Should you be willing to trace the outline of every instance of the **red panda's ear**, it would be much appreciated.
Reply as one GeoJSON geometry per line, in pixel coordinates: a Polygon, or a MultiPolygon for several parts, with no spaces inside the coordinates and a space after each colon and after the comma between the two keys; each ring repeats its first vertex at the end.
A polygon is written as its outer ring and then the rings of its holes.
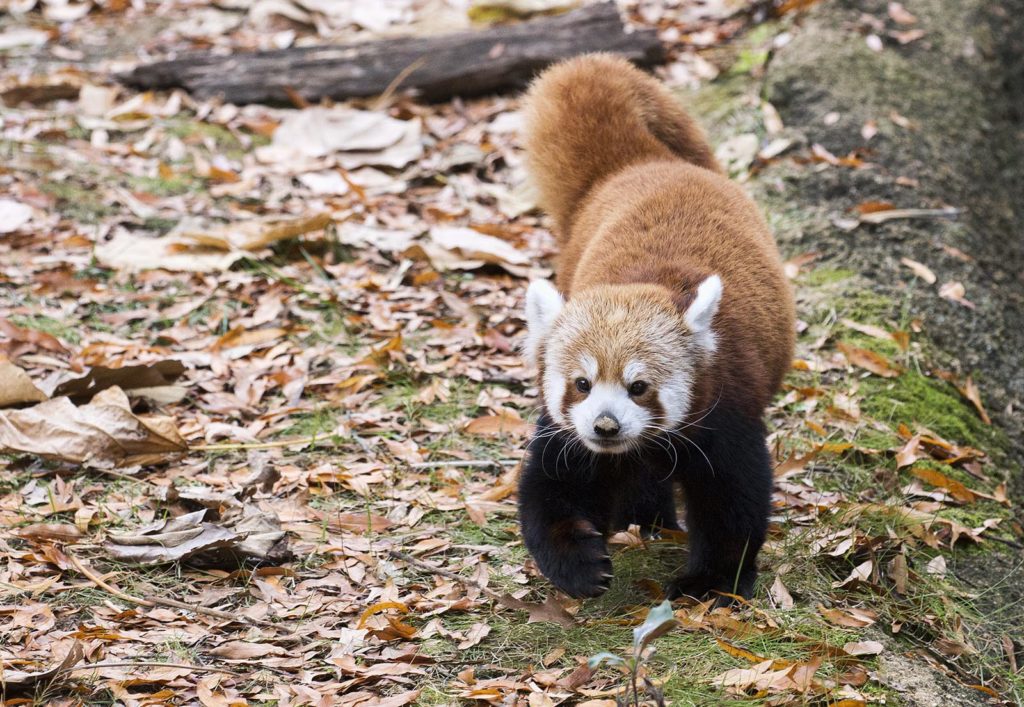
{"type": "Polygon", "coordinates": [[[564,301],[561,295],[554,286],[548,280],[535,280],[529,286],[526,296],[526,316],[528,332],[525,344],[525,354],[532,363],[536,363],[537,353],[543,342],[547,337],[553,323],[562,309],[564,301]]]}
{"type": "Polygon", "coordinates": [[[712,275],[701,282],[696,291],[691,303],[687,306],[684,316],[686,322],[690,329],[696,333],[709,331],[714,317],[718,310],[723,290],[721,278],[717,275],[712,275]]]}

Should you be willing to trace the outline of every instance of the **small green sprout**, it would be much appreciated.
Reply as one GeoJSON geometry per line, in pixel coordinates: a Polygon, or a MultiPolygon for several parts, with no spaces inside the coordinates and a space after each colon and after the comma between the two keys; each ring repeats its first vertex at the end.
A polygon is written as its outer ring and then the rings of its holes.
{"type": "Polygon", "coordinates": [[[644,622],[633,630],[633,642],[631,656],[624,657],[608,652],[601,652],[590,657],[588,664],[591,669],[595,669],[605,663],[618,668],[628,677],[628,682],[623,690],[623,694],[616,698],[616,704],[622,707],[640,707],[641,703],[638,682],[642,680],[645,695],[653,699],[658,707],[664,707],[664,697],[655,684],[645,675],[641,675],[641,669],[655,652],[654,647],[649,645],[654,639],[666,633],[677,625],[670,601],[665,601],[650,610],[644,622]]]}

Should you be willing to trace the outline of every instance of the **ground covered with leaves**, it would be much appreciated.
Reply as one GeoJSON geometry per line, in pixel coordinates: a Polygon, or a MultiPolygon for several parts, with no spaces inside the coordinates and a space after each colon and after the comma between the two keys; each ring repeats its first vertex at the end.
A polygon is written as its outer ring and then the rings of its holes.
{"type": "MultiPolygon", "coordinates": [[[[537,406],[537,389],[516,348],[523,332],[522,299],[528,278],[547,276],[554,242],[523,178],[515,96],[423,105],[398,93],[360,104],[279,107],[202,104],[179,92],[132,94],[111,78],[140,59],[189,48],[258,48],[460,29],[470,22],[460,3],[330,3],[42,2],[11,0],[0,20],[2,120],[0,182],[0,675],[7,704],[379,705],[484,703],[612,705],[626,683],[614,661],[592,668],[587,658],[604,651],[628,656],[634,628],[662,598],[660,586],[685,560],[685,533],[649,540],[627,531],[613,538],[616,577],[607,595],[580,603],[559,595],[538,574],[517,536],[514,483],[537,406]]],[[[1021,548],[1006,480],[1020,471],[973,378],[960,373],[928,342],[928,323],[815,252],[786,252],[800,307],[798,358],[768,417],[777,468],[772,528],[754,601],[731,610],[683,601],[640,669],[670,704],[994,704],[1024,700],[1019,641],[1010,627],[1021,605],[986,603],[998,585],[956,571],[996,548],[1021,548]]],[[[861,157],[789,140],[772,105],[717,91],[739,75],[756,82],[769,53],[798,28],[800,3],[623,4],[632,23],[657,28],[671,53],[661,75],[703,108],[739,100],[753,123],[708,125],[724,162],[762,198],[772,190],[760,173],[772,164],[811,180],[830,170],[874,168],[861,157]]],[[[924,37],[908,9],[892,3],[857,29],[871,51],[895,51],[924,37]]],[[[963,284],[907,258],[906,283],[931,288],[952,307],[973,306],[963,284]]],[[[947,209],[914,214],[871,200],[834,224],[849,231],[907,218],[945,218],[947,209]]],[[[886,115],[860,128],[865,143],[881,130],[905,130],[902,115],[886,115]]],[[[790,218],[765,198],[774,226],[790,218]]]]}

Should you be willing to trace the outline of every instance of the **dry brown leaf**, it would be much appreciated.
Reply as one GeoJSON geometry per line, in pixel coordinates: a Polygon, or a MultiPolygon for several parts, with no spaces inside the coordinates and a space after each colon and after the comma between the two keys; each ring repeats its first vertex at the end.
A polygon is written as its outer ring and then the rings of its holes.
{"type": "Polygon", "coordinates": [[[485,623],[481,622],[475,622],[466,633],[466,638],[458,644],[458,650],[465,650],[479,644],[491,631],[491,627],[485,623]]]}
{"type": "Polygon", "coordinates": [[[2,670],[1,695],[5,697],[10,693],[39,689],[42,686],[50,683],[57,679],[60,675],[68,672],[84,659],[85,653],[84,646],[80,642],[75,641],[66,655],[56,666],[47,670],[33,673],[7,669],[2,670]]]}
{"type": "Polygon", "coordinates": [[[712,684],[727,688],[732,692],[745,693],[749,690],[773,692],[792,692],[803,693],[810,691],[814,682],[814,675],[822,662],[819,656],[808,663],[797,663],[781,669],[775,669],[773,660],[766,660],[749,668],[737,668],[726,671],[711,679],[712,684]]]}
{"type": "Polygon", "coordinates": [[[226,523],[220,524],[204,520],[208,512],[204,509],[148,525],[129,534],[111,534],[102,546],[108,555],[121,561],[147,565],[167,563],[195,559],[207,564],[236,564],[241,559],[266,560],[273,552],[282,552],[276,546],[286,536],[277,523],[256,511],[238,518],[229,528],[226,523]]]}
{"type": "Polygon", "coordinates": [[[98,393],[116,385],[132,398],[135,394],[136,389],[151,389],[171,386],[185,371],[185,366],[178,360],[165,360],[149,364],[111,368],[104,366],[95,366],[89,369],[85,376],[64,380],[56,385],[49,394],[54,397],[66,396],[77,402],[84,399],[90,399],[98,393]]]}
{"type": "Polygon", "coordinates": [[[217,351],[246,346],[258,346],[271,343],[287,335],[290,330],[280,327],[247,330],[243,327],[239,326],[232,329],[217,340],[213,345],[212,350],[217,351]]]}
{"type": "Polygon", "coordinates": [[[122,390],[115,386],[102,391],[87,404],[77,407],[66,397],[56,398],[22,410],[0,411],[0,450],[33,454],[53,459],[107,467],[134,462],[143,457],[166,455],[186,451],[187,445],[180,435],[172,418],[153,416],[136,416],[131,410],[128,398],[122,390]]]}
{"type": "Polygon", "coordinates": [[[66,347],[53,335],[35,329],[18,327],[3,317],[0,317],[0,333],[10,341],[0,341],[0,352],[6,351],[7,356],[15,358],[27,352],[31,352],[40,349],[59,354],[65,354],[69,353],[66,347]]]}
{"type": "Polygon", "coordinates": [[[858,204],[854,209],[861,214],[866,214],[895,210],[895,205],[889,202],[879,201],[868,201],[858,204]]]}
{"type": "Polygon", "coordinates": [[[116,231],[111,241],[96,245],[95,253],[97,260],[107,266],[125,271],[160,269],[184,272],[213,272],[226,270],[241,258],[254,255],[273,243],[323,229],[331,222],[330,214],[318,213],[308,217],[253,219],[224,225],[204,226],[194,223],[184,222],[167,234],[157,238],[141,236],[126,230],[116,231]]]}
{"type": "Polygon", "coordinates": [[[798,275],[801,269],[812,262],[820,256],[820,252],[809,252],[794,257],[784,262],[784,272],[789,279],[795,279],[798,275]]]}
{"type": "Polygon", "coordinates": [[[501,604],[512,609],[527,611],[529,615],[527,623],[548,622],[556,623],[564,627],[570,627],[575,625],[575,620],[555,598],[553,594],[548,596],[544,603],[526,602],[515,598],[506,592],[497,599],[501,604]]]}
{"type": "Polygon", "coordinates": [[[933,486],[944,488],[949,491],[953,498],[962,503],[969,503],[977,500],[979,494],[970,489],[960,482],[947,476],[938,470],[926,467],[916,467],[911,470],[911,473],[918,478],[933,486]]]}
{"type": "Polygon", "coordinates": [[[958,389],[965,398],[972,403],[982,420],[987,425],[991,425],[991,420],[981,401],[980,391],[970,375],[969,374],[963,386],[957,386],[958,389]]]}
{"type": "Polygon", "coordinates": [[[899,376],[903,369],[894,364],[882,355],[875,352],[848,344],[840,341],[837,346],[851,364],[869,371],[882,377],[889,378],[899,376]]]}
{"type": "Polygon", "coordinates": [[[472,270],[490,264],[499,266],[514,275],[525,277],[529,274],[530,258],[505,240],[463,227],[436,227],[430,230],[428,241],[416,244],[406,252],[408,256],[422,255],[426,257],[437,270],[472,270]]]}
{"type": "Polygon", "coordinates": [[[47,395],[37,388],[32,382],[27,373],[19,367],[6,360],[0,360],[0,408],[4,408],[31,402],[40,402],[47,399],[47,395]]]}
{"type": "Polygon", "coordinates": [[[36,523],[14,529],[14,534],[27,539],[38,540],[68,542],[77,542],[83,535],[82,531],[75,525],[64,523],[36,523]]]}
{"type": "Polygon", "coordinates": [[[828,609],[819,604],[817,608],[822,616],[831,623],[841,626],[856,628],[863,628],[871,625],[877,621],[878,616],[876,612],[869,610],[854,608],[842,609],[836,608],[828,609]]]}
{"type": "Polygon", "coordinates": [[[763,662],[767,659],[746,649],[731,643],[720,638],[716,638],[716,642],[721,649],[733,657],[748,661],[752,663],[759,663],[763,662]]]}
{"type": "Polygon", "coordinates": [[[464,428],[467,433],[485,436],[526,436],[533,426],[521,418],[517,412],[509,408],[502,408],[498,414],[485,415],[469,421],[464,428]]]}

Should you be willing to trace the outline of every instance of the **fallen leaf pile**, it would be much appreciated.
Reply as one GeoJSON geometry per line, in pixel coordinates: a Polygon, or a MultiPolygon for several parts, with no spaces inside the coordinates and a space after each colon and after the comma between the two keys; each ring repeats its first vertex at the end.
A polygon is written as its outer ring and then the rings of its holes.
{"type": "MultiPolygon", "coordinates": [[[[234,106],[173,92],[132,93],[111,80],[134,61],[200,48],[236,51],[442,31],[559,8],[567,3],[367,3],[285,0],[220,3],[16,0],[0,20],[3,162],[0,177],[0,664],[3,698],[43,703],[358,705],[455,704],[612,705],[623,684],[615,668],[586,662],[597,651],[628,655],[631,633],[661,596],[661,583],[685,561],[685,532],[644,539],[635,528],[611,538],[619,575],[608,598],[580,604],[558,594],[540,577],[517,535],[516,476],[538,411],[534,375],[519,355],[528,278],[550,275],[554,242],[524,174],[517,96],[421,105],[400,93],[354,105],[234,106]]],[[[932,367],[919,346],[924,323],[816,309],[802,300],[799,360],[769,415],[777,467],[771,537],[763,555],[764,580],[752,605],[712,610],[707,604],[676,603],[646,673],[676,703],[697,690],[713,701],[751,696],[777,703],[863,704],[888,689],[874,668],[907,650],[957,682],[980,682],[984,635],[968,631],[954,606],[937,611],[956,569],[949,548],[1008,539],[1015,531],[1002,470],[980,435],[960,439],[957,430],[987,429],[984,380],[932,367]],[[909,415],[899,387],[910,379],[945,394],[972,421],[951,428],[909,415]]],[[[758,2],[662,3],[620,2],[631,23],[656,28],[673,51],[660,76],[673,86],[699,86],[726,68],[709,52],[743,35],[765,8],[758,2]]],[[[765,102],[766,134],[724,139],[719,154],[742,181],[782,160],[805,170],[872,169],[863,153],[836,155],[819,145],[805,152],[765,102]]],[[[906,277],[967,308],[969,289],[922,256],[902,263],[906,277]]],[[[949,217],[879,204],[859,212],[854,228],[883,228],[889,219],[949,217]]],[[[786,271],[801,289],[824,253],[792,257],[786,271]]],[[[914,31],[913,15],[892,3],[881,33],[914,31]]],[[[772,11],[783,18],[809,4],[778,2],[772,11]]]]}

